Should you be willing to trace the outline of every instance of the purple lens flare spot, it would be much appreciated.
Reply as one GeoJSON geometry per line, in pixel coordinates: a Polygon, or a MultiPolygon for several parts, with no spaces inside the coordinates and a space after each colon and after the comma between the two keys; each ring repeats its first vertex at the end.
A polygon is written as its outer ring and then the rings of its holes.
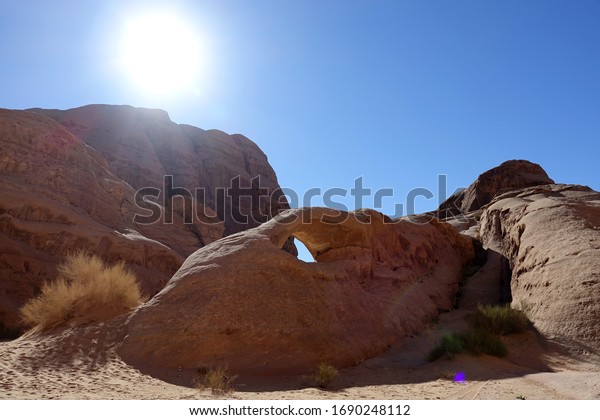
{"type": "Polygon", "coordinates": [[[459,383],[465,383],[466,381],[466,376],[464,372],[457,372],[455,376],[454,377],[454,382],[459,383]]]}

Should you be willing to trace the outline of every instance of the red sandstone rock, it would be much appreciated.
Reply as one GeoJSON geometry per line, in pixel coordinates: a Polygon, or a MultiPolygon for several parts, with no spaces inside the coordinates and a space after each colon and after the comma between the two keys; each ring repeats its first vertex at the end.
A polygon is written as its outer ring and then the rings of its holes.
{"type": "Polygon", "coordinates": [[[510,261],[512,268],[511,290],[514,306],[523,307],[537,329],[546,336],[580,346],[586,346],[596,353],[600,347],[600,335],[598,331],[598,321],[600,317],[600,194],[586,187],[556,184],[534,187],[508,192],[499,196],[482,211],[480,231],[483,245],[504,254],[510,261]]]}
{"type": "Polygon", "coordinates": [[[445,202],[441,204],[438,210],[439,216],[443,218],[450,217],[454,215],[467,213],[475,211],[487,204],[500,192],[519,189],[531,186],[550,184],[555,183],[548,176],[540,165],[524,160],[511,160],[503,163],[499,166],[485,172],[479,176],[477,180],[466,189],[448,198],[445,202]]]}
{"type": "Polygon", "coordinates": [[[352,365],[380,353],[400,337],[420,331],[440,310],[450,310],[463,265],[474,255],[471,240],[456,233],[450,225],[435,221],[425,224],[416,224],[405,221],[394,223],[375,211],[341,213],[327,208],[290,210],[259,227],[221,239],[193,253],[160,293],[133,314],[127,323],[127,336],[119,352],[125,361],[141,368],[190,368],[225,365],[232,371],[253,374],[275,374],[310,371],[321,362],[342,366],[352,365]],[[302,240],[315,257],[318,263],[306,263],[281,250],[282,245],[291,234],[302,240]]]}
{"type": "MultiPolygon", "coordinates": [[[[0,334],[20,330],[18,309],[28,299],[37,293],[42,283],[55,278],[57,266],[68,252],[84,248],[110,261],[123,260],[136,272],[146,294],[151,296],[159,291],[187,256],[202,246],[222,237],[226,228],[214,211],[216,187],[229,187],[228,179],[240,175],[243,183],[260,174],[263,186],[270,192],[279,188],[274,174],[261,150],[246,137],[173,124],[164,111],[140,109],[124,106],[106,106],[94,105],[66,111],[40,110],[34,112],[0,110],[0,292],[0,334]],[[160,187],[162,196],[154,201],[163,203],[163,175],[173,175],[175,187],[196,188],[204,187],[208,190],[206,205],[188,224],[183,222],[195,197],[167,199],[160,222],[151,224],[136,223],[133,216],[147,214],[136,197],[136,190],[145,187],[160,187]],[[172,214],[172,223],[164,223],[166,214],[172,214]]],[[[231,219],[231,206],[223,210],[228,232],[235,232],[265,220],[267,216],[243,223],[231,219]]],[[[262,203],[261,213],[267,215],[278,210],[281,204],[267,200],[262,203]]],[[[248,203],[241,203],[241,212],[249,212],[248,203]]]]}
{"type": "MultiPolygon", "coordinates": [[[[87,144],[95,149],[107,160],[109,170],[137,190],[144,187],[156,187],[162,189],[165,175],[173,175],[173,186],[185,188],[194,193],[196,189],[205,189],[205,205],[209,211],[222,209],[219,215],[225,222],[225,234],[235,233],[260,224],[288,205],[277,203],[281,194],[275,173],[269,164],[266,156],[255,143],[240,134],[230,135],[218,130],[204,130],[188,125],[179,125],[171,121],[167,113],[161,110],[135,108],[128,106],[90,105],[65,111],[36,109],[34,111],[50,116],[87,144]],[[265,197],[260,203],[260,208],[251,208],[250,200],[235,196],[224,202],[218,198],[218,189],[230,188],[235,177],[240,177],[241,188],[251,188],[253,178],[260,177],[260,187],[265,189],[265,197]],[[247,219],[242,216],[254,216],[247,219]]],[[[203,245],[223,236],[222,226],[214,226],[197,223],[201,245],[203,245]]],[[[181,203],[178,197],[175,201],[181,203]]]]}

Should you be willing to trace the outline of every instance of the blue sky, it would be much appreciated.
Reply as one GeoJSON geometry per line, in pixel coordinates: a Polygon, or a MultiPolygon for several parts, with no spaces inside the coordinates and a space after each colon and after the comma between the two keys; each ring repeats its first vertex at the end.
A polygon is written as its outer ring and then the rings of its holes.
{"type": "MultiPolygon", "coordinates": [[[[508,159],[521,158],[540,163],[557,182],[585,184],[600,190],[597,168],[600,145],[600,0],[507,0],[413,0],[315,1],[311,0],[127,1],[0,1],[0,107],[18,109],[31,107],[70,108],[92,103],[125,104],[166,109],[175,122],[247,135],[265,151],[283,186],[302,193],[311,188],[352,188],[357,177],[362,177],[365,188],[394,188],[395,197],[384,199],[383,212],[393,213],[395,203],[405,203],[408,190],[421,187],[437,192],[437,174],[447,174],[448,192],[471,183],[480,173],[508,159]],[[175,14],[195,30],[200,42],[198,79],[188,89],[170,94],[145,92],[118,68],[123,22],[152,10],[175,14]]],[[[436,208],[440,197],[417,200],[417,212],[436,208]]],[[[343,203],[352,209],[354,201],[350,198],[343,203]]]]}

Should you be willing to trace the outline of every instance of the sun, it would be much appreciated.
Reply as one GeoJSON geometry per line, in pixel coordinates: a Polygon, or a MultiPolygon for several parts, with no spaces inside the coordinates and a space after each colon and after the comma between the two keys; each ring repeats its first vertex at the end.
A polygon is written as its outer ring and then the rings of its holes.
{"type": "Polygon", "coordinates": [[[176,16],[164,15],[157,14],[144,16],[129,20],[126,25],[121,44],[121,61],[123,69],[132,83],[144,91],[150,93],[168,93],[182,91],[187,89],[192,90],[198,76],[200,56],[200,47],[198,37],[194,30],[182,19],[176,16]]]}

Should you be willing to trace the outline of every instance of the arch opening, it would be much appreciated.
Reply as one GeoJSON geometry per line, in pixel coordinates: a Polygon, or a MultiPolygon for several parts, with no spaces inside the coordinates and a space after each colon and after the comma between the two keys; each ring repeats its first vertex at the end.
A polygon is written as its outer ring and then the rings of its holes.
{"type": "Polygon", "coordinates": [[[298,253],[297,258],[302,261],[310,263],[314,263],[316,262],[314,258],[306,246],[302,241],[295,237],[294,238],[294,243],[297,249],[298,253]]]}

